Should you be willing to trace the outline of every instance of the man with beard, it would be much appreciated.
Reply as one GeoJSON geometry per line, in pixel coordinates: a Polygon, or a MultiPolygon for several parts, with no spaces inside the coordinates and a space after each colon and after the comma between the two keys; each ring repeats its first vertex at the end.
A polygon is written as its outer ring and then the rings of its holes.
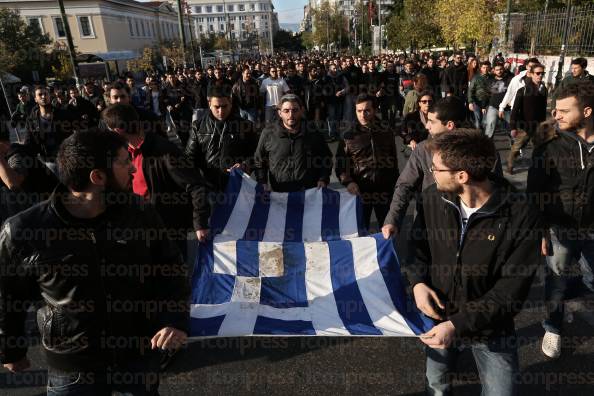
{"type": "Polygon", "coordinates": [[[467,68],[462,61],[462,53],[455,53],[452,64],[445,69],[442,74],[441,87],[443,96],[453,95],[462,100],[466,100],[466,95],[468,84],[468,73],[467,68]]]}
{"type": "Polygon", "coordinates": [[[557,358],[561,355],[564,308],[565,300],[578,297],[594,291],[594,212],[593,208],[594,196],[594,122],[594,82],[586,80],[566,85],[556,91],[555,123],[543,123],[537,134],[539,143],[534,150],[532,165],[528,173],[528,191],[533,197],[544,217],[548,234],[542,245],[542,254],[546,256],[548,266],[545,281],[545,299],[547,303],[547,317],[543,324],[545,332],[542,344],[542,352],[550,358],[557,358]],[[582,277],[575,283],[575,274],[581,272],[582,277]],[[581,270],[575,271],[573,266],[581,263],[581,270]]]}
{"type": "Polygon", "coordinates": [[[128,150],[136,170],[133,180],[133,191],[145,201],[151,203],[164,220],[168,229],[174,234],[184,257],[187,251],[186,241],[189,232],[194,231],[198,240],[204,242],[208,234],[208,222],[209,208],[206,198],[206,190],[205,183],[191,165],[191,161],[187,161],[180,150],[172,143],[156,134],[145,131],[134,108],[130,105],[118,104],[108,107],[102,114],[103,120],[109,129],[124,137],[128,144],[128,150]]]}
{"type": "Polygon", "coordinates": [[[328,73],[326,77],[324,86],[327,108],[327,117],[329,136],[329,140],[333,141],[340,138],[343,130],[342,123],[344,111],[345,97],[348,91],[348,83],[345,77],[337,72],[337,68],[335,64],[330,64],[328,73]]]}
{"type": "Polygon", "coordinates": [[[394,135],[385,120],[380,120],[376,117],[377,111],[374,97],[362,93],[357,99],[356,104],[357,126],[351,131],[345,133],[344,140],[340,141],[336,156],[336,174],[338,178],[351,194],[360,195],[363,203],[363,212],[365,227],[369,230],[372,211],[374,212],[379,225],[382,226],[390,207],[391,196],[398,176],[398,165],[394,135]]]}
{"type": "Polygon", "coordinates": [[[81,130],[85,131],[97,128],[99,119],[99,115],[96,107],[89,101],[81,96],[77,87],[71,86],[68,91],[70,98],[68,102],[67,109],[75,119],[79,121],[81,126],[81,130]]]}
{"type": "MultiPolygon", "coordinates": [[[[241,78],[233,85],[232,92],[239,110],[240,116],[244,119],[248,120],[253,123],[256,122],[259,104],[259,88],[255,79],[251,77],[251,73],[249,67],[246,66],[243,70],[241,78]]],[[[211,92],[209,97],[213,97],[213,92],[211,92]]],[[[231,95],[227,94],[224,96],[228,97],[231,95]]],[[[220,92],[222,91],[218,90],[216,91],[220,92]]]]}
{"type": "Polygon", "coordinates": [[[519,370],[514,316],[521,310],[540,262],[539,254],[542,229],[538,211],[503,178],[492,178],[491,171],[497,159],[494,143],[480,131],[463,129],[438,135],[428,144],[432,157],[431,169],[436,184],[423,191],[418,213],[411,235],[415,256],[414,263],[402,267],[412,288],[416,305],[423,313],[437,321],[433,328],[419,337],[426,346],[426,385],[428,394],[448,395],[453,391],[450,380],[454,374],[461,348],[472,349],[483,388],[481,394],[489,396],[516,396],[519,370]]]}
{"type": "Polygon", "coordinates": [[[150,206],[142,207],[130,193],[134,167],[130,160],[125,141],[114,133],[88,132],[74,134],[61,145],[57,160],[61,183],[49,199],[9,219],[0,231],[0,264],[5,271],[0,282],[0,358],[4,367],[12,372],[19,372],[28,368],[25,327],[26,315],[31,302],[43,298],[44,305],[37,313],[39,329],[48,367],[47,394],[56,395],[109,394],[113,391],[138,395],[157,395],[159,385],[158,350],[176,350],[186,341],[189,324],[187,270],[176,247],[165,236],[162,220],[150,206]]]}
{"type": "Polygon", "coordinates": [[[34,90],[34,98],[36,105],[31,112],[27,120],[28,135],[25,141],[25,145],[30,146],[32,153],[38,154],[44,163],[55,173],[56,171],[55,160],[60,144],[77,129],[81,126],[67,111],[54,108],[51,104],[51,99],[48,88],[43,87],[36,87],[34,90]]]}
{"type": "Polygon", "coordinates": [[[270,124],[262,131],[254,159],[255,174],[258,182],[264,184],[266,189],[282,192],[300,191],[315,187],[322,188],[328,185],[332,168],[332,153],[323,138],[322,132],[312,128],[304,121],[304,109],[299,97],[293,94],[289,94],[282,97],[279,102],[279,112],[280,121],[270,124]]]}
{"type": "Polygon", "coordinates": [[[383,102],[381,108],[382,119],[387,121],[392,125],[395,123],[397,110],[401,113],[404,101],[402,97],[399,93],[399,74],[396,72],[394,63],[390,61],[387,64],[386,70],[382,74],[382,86],[383,102]]]}

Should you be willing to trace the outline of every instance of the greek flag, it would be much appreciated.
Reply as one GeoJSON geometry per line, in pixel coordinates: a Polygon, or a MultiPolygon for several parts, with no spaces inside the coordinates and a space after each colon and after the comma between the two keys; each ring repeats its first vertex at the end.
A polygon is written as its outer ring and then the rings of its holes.
{"type": "Polygon", "coordinates": [[[423,333],[432,327],[430,320],[421,314],[405,291],[396,254],[391,241],[383,239],[381,234],[369,236],[363,231],[360,200],[349,193],[323,189],[286,193],[268,192],[247,175],[233,170],[224,198],[217,203],[211,221],[214,238],[199,247],[192,281],[191,322],[191,337],[221,337],[266,335],[289,336],[343,336],[358,335],[413,336],[423,333]]]}

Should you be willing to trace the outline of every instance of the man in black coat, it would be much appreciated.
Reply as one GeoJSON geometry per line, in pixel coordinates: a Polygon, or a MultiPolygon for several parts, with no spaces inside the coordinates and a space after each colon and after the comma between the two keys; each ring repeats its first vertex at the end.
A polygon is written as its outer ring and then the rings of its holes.
{"type": "Polygon", "coordinates": [[[538,211],[504,179],[489,177],[496,160],[496,150],[493,142],[480,131],[460,129],[436,136],[429,143],[432,159],[431,171],[434,175],[436,184],[424,190],[411,236],[416,256],[413,264],[407,265],[404,269],[412,288],[416,305],[423,313],[436,321],[436,325],[419,339],[426,344],[427,364],[426,370],[428,394],[451,394],[450,382],[461,346],[471,347],[474,355],[485,395],[515,395],[517,391],[518,359],[513,317],[521,310],[540,262],[540,250],[542,227],[538,211]]]}
{"type": "Polygon", "coordinates": [[[547,112],[547,89],[543,81],[545,70],[543,65],[539,64],[532,67],[524,78],[525,86],[519,89],[516,95],[510,118],[510,123],[511,135],[514,139],[509,155],[507,166],[508,173],[513,174],[513,164],[515,160],[519,155],[521,149],[523,149],[534,135],[540,123],[546,120],[547,112]]]}
{"type": "Polygon", "coordinates": [[[184,256],[187,251],[186,241],[189,232],[194,231],[198,240],[205,241],[208,234],[208,224],[209,208],[207,200],[206,184],[198,172],[193,169],[192,162],[186,159],[181,151],[173,143],[158,135],[144,130],[133,105],[116,104],[109,107],[102,114],[103,120],[108,128],[124,137],[127,141],[131,159],[136,168],[133,180],[133,191],[145,201],[151,203],[164,220],[170,232],[174,233],[184,256]]]}
{"type": "Polygon", "coordinates": [[[594,291],[592,274],[594,268],[594,82],[585,80],[564,85],[556,91],[555,122],[545,122],[539,129],[531,167],[528,173],[528,190],[541,211],[547,227],[547,237],[542,244],[542,254],[546,256],[548,266],[545,281],[545,297],[547,304],[547,316],[543,324],[546,332],[542,344],[542,352],[550,358],[558,358],[561,353],[563,328],[564,304],[566,299],[575,298],[594,291]],[[573,282],[576,273],[584,274],[578,282],[573,282]],[[582,268],[576,272],[572,266],[578,266],[578,258],[582,268]]]}
{"type": "Polygon", "coordinates": [[[234,167],[240,167],[246,171],[250,170],[254,153],[258,142],[258,134],[252,122],[242,118],[234,111],[230,94],[222,87],[215,87],[210,91],[209,102],[209,110],[202,118],[194,122],[185,150],[186,156],[193,162],[195,169],[203,174],[211,191],[221,192],[225,190],[228,181],[230,169],[234,167]]]}
{"type": "Polygon", "coordinates": [[[453,63],[444,70],[442,74],[441,87],[443,96],[451,95],[455,96],[464,101],[466,98],[466,94],[468,86],[468,74],[466,65],[462,61],[462,57],[461,53],[455,53],[454,56],[453,63]]]}
{"type": "Polygon", "coordinates": [[[151,206],[140,205],[130,192],[134,167],[130,160],[125,141],[113,133],[87,132],[76,133],[63,142],[57,158],[61,184],[49,199],[9,219],[0,231],[0,265],[3,269],[0,287],[0,359],[4,367],[12,372],[21,372],[29,367],[25,322],[28,310],[34,301],[43,300],[44,304],[37,312],[37,321],[48,368],[48,394],[110,394],[114,391],[128,394],[157,395],[159,383],[158,350],[176,350],[185,342],[189,328],[189,319],[187,270],[176,247],[168,238],[161,219],[151,206]]]}
{"type": "Polygon", "coordinates": [[[316,187],[321,188],[328,186],[333,165],[332,154],[326,143],[322,132],[315,128],[312,123],[307,123],[304,118],[304,109],[299,97],[293,94],[287,94],[280,99],[278,113],[281,121],[270,124],[262,131],[254,159],[255,174],[258,182],[265,184],[267,189],[283,192],[298,191],[316,187]]]}

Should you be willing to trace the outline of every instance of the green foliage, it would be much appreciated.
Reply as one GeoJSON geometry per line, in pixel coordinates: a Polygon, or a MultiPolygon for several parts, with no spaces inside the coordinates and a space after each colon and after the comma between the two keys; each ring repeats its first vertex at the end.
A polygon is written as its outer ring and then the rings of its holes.
{"type": "Polygon", "coordinates": [[[134,72],[145,72],[150,73],[154,68],[154,61],[155,57],[153,48],[148,47],[143,50],[142,57],[138,59],[127,61],[127,70],[134,72]]]}
{"type": "Polygon", "coordinates": [[[68,51],[61,49],[57,49],[52,52],[52,57],[57,60],[57,64],[52,66],[51,67],[52,75],[59,80],[63,81],[67,81],[71,79],[74,75],[70,58],[68,51]]]}
{"type": "Polygon", "coordinates": [[[446,43],[455,46],[461,46],[475,41],[480,45],[488,45],[492,40],[496,32],[496,28],[494,20],[494,16],[496,12],[497,3],[489,0],[475,0],[471,2],[464,0],[437,0],[436,7],[436,19],[446,43]]]}
{"type": "Polygon", "coordinates": [[[301,34],[294,36],[291,32],[284,30],[279,30],[274,36],[273,40],[275,49],[281,49],[287,51],[300,51],[305,49],[302,40],[301,34]]]}
{"type": "Polygon", "coordinates": [[[0,8],[0,71],[14,73],[26,79],[30,78],[32,69],[40,71],[45,67],[47,59],[47,49],[51,41],[47,34],[42,34],[36,26],[29,26],[17,11],[6,8],[0,8]]]}
{"type": "Polygon", "coordinates": [[[435,0],[403,0],[398,7],[393,10],[392,14],[387,23],[386,32],[389,48],[396,49],[404,49],[409,47],[418,48],[423,48],[438,44],[442,41],[440,26],[436,22],[436,18],[434,12],[435,4],[435,0]]]}

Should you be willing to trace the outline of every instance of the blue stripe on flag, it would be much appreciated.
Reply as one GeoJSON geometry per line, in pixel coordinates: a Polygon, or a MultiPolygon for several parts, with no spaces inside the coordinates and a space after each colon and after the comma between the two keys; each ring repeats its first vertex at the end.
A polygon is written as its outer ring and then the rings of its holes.
{"type": "Polygon", "coordinates": [[[298,242],[302,241],[303,220],[304,210],[305,192],[292,192],[288,194],[285,230],[285,236],[284,241],[293,242],[298,242]]]}
{"type": "Polygon", "coordinates": [[[357,284],[352,253],[352,246],[349,241],[333,241],[328,243],[330,256],[331,274],[332,285],[339,315],[342,320],[345,327],[351,334],[364,335],[382,335],[382,333],[374,326],[366,307],[357,284]]]}
{"type": "Polygon", "coordinates": [[[283,243],[284,277],[277,277],[261,278],[261,285],[260,304],[267,305],[278,308],[307,307],[308,303],[305,285],[305,251],[302,243],[283,243]]]}
{"type": "Polygon", "coordinates": [[[247,277],[259,277],[259,259],[258,242],[239,240],[236,243],[236,253],[237,275],[247,277]]]}
{"type": "Polygon", "coordinates": [[[244,240],[257,241],[262,241],[266,230],[266,226],[270,207],[270,193],[264,190],[262,184],[256,184],[254,204],[251,214],[250,219],[243,237],[244,240]]]}
{"type": "Polygon", "coordinates": [[[203,336],[214,336],[218,335],[219,330],[224,319],[225,319],[225,315],[218,316],[209,318],[198,318],[190,317],[190,334],[192,337],[203,336]]]}
{"type": "Polygon", "coordinates": [[[324,188],[322,191],[323,197],[323,204],[321,230],[321,236],[323,241],[336,240],[340,239],[340,227],[339,223],[340,203],[340,193],[336,191],[324,188]]]}
{"type": "Polygon", "coordinates": [[[258,316],[254,328],[253,334],[285,335],[316,335],[315,331],[311,322],[295,320],[290,321],[268,318],[269,317],[258,316]]]}
{"type": "Polygon", "coordinates": [[[235,169],[231,173],[226,189],[225,194],[216,194],[215,192],[216,202],[215,209],[210,219],[211,225],[211,233],[214,235],[221,233],[225,227],[230,217],[239,195],[241,189],[241,185],[243,180],[241,171],[235,169]]]}
{"type": "Polygon", "coordinates": [[[213,274],[213,244],[212,240],[206,243],[200,243],[194,269],[192,284],[193,285],[191,303],[196,304],[217,304],[230,302],[235,282],[235,277],[231,275],[213,274]]]}
{"type": "Polygon", "coordinates": [[[372,236],[376,239],[378,261],[381,273],[383,277],[392,300],[396,308],[403,317],[413,332],[418,335],[430,330],[434,325],[431,319],[422,314],[417,308],[410,295],[407,294],[402,279],[398,258],[391,239],[387,240],[383,238],[382,234],[376,234],[372,236]]]}

